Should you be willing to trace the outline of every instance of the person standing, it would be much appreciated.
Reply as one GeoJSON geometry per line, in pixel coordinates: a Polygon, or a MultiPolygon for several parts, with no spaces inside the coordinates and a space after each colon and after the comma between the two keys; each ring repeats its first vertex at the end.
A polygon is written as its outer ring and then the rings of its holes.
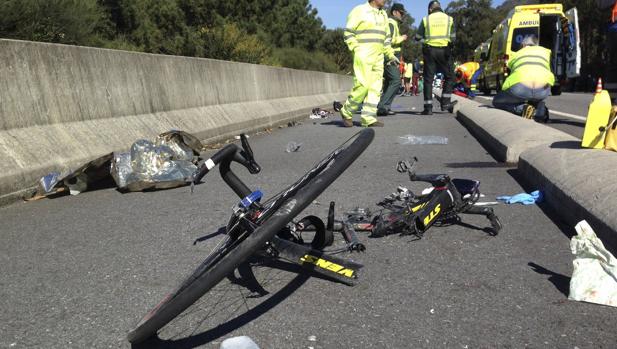
{"type": "Polygon", "coordinates": [[[413,95],[417,96],[419,92],[419,79],[422,73],[422,62],[421,62],[416,58],[414,61],[413,65],[412,86],[412,91],[411,91],[413,95]]]}
{"type": "Polygon", "coordinates": [[[383,123],[377,120],[377,107],[380,97],[384,68],[384,56],[388,58],[389,63],[398,66],[400,62],[395,55],[390,43],[390,35],[388,25],[388,16],[384,10],[385,0],[370,0],[366,3],[355,7],[348,16],[344,34],[346,43],[349,49],[353,53],[354,85],[347,99],[340,111],[344,127],[353,127],[352,115],[362,104],[361,125],[365,127],[382,127],[383,123]]]}
{"type": "Polygon", "coordinates": [[[551,50],[538,46],[538,38],[532,35],[527,37],[522,41],[520,50],[512,54],[507,64],[510,73],[502,85],[502,89],[493,99],[493,106],[528,118],[535,117],[540,120],[546,120],[547,116],[544,100],[550,95],[551,87],[554,83],[555,79],[550,67],[551,50]]]}
{"type": "MultiPolygon", "coordinates": [[[[384,62],[384,74],[383,93],[378,105],[378,116],[392,115],[397,114],[391,111],[391,104],[401,85],[401,76],[400,71],[397,66],[390,65],[387,59],[384,62]]],[[[394,3],[390,9],[389,28],[391,35],[391,45],[394,51],[395,56],[400,60],[401,58],[401,47],[403,42],[407,39],[407,35],[400,35],[400,30],[399,26],[402,19],[406,12],[403,5],[399,3],[394,3]]]]}
{"type": "MultiPolygon", "coordinates": [[[[411,82],[413,75],[413,63],[407,63],[404,75],[405,90],[403,95],[411,96],[412,94],[412,88],[413,88],[410,82],[411,82]]],[[[417,80],[416,83],[417,85],[417,80]]]]}
{"type": "Polygon", "coordinates": [[[451,112],[456,101],[451,103],[451,96],[453,88],[454,79],[454,75],[451,51],[451,41],[455,38],[455,34],[453,30],[453,18],[443,12],[439,1],[433,0],[428,4],[428,11],[429,15],[423,18],[415,38],[418,41],[423,40],[423,45],[422,49],[424,64],[424,106],[423,115],[432,115],[433,106],[432,103],[432,89],[434,76],[437,71],[443,72],[445,76],[440,103],[442,111],[447,110],[451,112]]]}

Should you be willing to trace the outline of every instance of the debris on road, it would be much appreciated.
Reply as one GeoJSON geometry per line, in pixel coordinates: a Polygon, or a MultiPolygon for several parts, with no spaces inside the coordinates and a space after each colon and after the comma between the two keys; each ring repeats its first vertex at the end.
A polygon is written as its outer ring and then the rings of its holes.
{"type": "Polygon", "coordinates": [[[336,112],[338,112],[342,109],[343,105],[342,103],[338,101],[334,101],[333,104],[333,110],[336,112]]]}
{"type": "Polygon", "coordinates": [[[304,143],[298,143],[291,141],[293,142],[289,142],[286,147],[286,152],[289,153],[294,152],[298,152],[303,144],[304,143]]]}
{"type": "Polygon", "coordinates": [[[524,205],[531,205],[537,203],[543,202],[543,194],[538,190],[528,193],[522,193],[511,196],[500,196],[496,197],[497,200],[508,204],[520,203],[524,205]]]}
{"type": "Polygon", "coordinates": [[[334,113],[331,111],[319,108],[314,108],[309,116],[311,120],[312,119],[320,119],[327,118],[334,113]]]}
{"type": "Polygon", "coordinates": [[[234,337],[226,339],[221,343],[220,349],[259,349],[259,347],[250,337],[246,336],[237,336],[239,337],[234,337]]]}
{"type": "Polygon", "coordinates": [[[448,138],[439,136],[424,136],[407,135],[399,137],[398,143],[404,145],[420,145],[437,144],[444,145],[448,144],[448,138]]]}
{"type": "Polygon", "coordinates": [[[116,152],[107,154],[89,162],[74,171],[52,172],[42,177],[39,181],[36,189],[26,200],[34,200],[57,195],[68,191],[73,195],[96,188],[117,186],[120,191],[138,191],[150,189],[172,188],[190,183],[198,161],[200,152],[204,150],[203,144],[194,136],[183,131],[173,130],[158,135],[153,142],[142,139],[133,143],[129,152],[116,152]]]}
{"type": "Polygon", "coordinates": [[[576,256],[573,262],[573,270],[572,277],[570,281],[570,287],[569,300],[582,301],[606,305],[617,307],[617,259],[606,249],[589,224],[584,219],[575,226],[578,235],[572,237],[570,245],[572,253],[576,256]]]}

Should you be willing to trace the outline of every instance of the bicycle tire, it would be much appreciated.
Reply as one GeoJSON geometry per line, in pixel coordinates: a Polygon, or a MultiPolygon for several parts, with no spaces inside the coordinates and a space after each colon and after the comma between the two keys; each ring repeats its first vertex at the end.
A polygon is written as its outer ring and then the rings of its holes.
{"type": "MultiPolygon", "coordinates": [[[[216,285],[239,265],[252,255],[312,202],[357,159],[373,140],[375,131],[371,129],[365,129],[355,135],[328,156],[334,156],[317,175],[294,189],[298,191],[276,207],[271,208],[276,211],[263,221],[260,226],[205,271],[203,263],[188,277],[184,280],[176,290],[168,295],[137,324],[135,328],[128,333],[127,338],[131,343],[136,344],[143,342],[156,334],[159,330],[189,307],[216,285]],[[349,144],[350,139],[355,139],[349,144]]],[[[295,182],[288,190],[299,183],[295,182]]],[[[316,166],[307,173],[315,170],[316,166]]]]}

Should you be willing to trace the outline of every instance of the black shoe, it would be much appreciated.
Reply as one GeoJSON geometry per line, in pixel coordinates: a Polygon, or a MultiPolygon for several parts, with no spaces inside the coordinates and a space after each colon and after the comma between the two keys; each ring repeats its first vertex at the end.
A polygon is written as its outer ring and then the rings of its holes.
{"type": "Polygon", "coordinates": [[[433,113],[432,109],[424,109],[421,113],[421,115],[433,115],[433,113]]]}
{"type": "Polygon", "coordinates": [[[388,111],[383,109],[379,109],[377,112],[377,116],[386,116],[388,115],[388,111]]]}
{"type": "Polygon", "coordinates": [[[454,106],[456,105],[458,101],[452,101],[450,102],[441,104],[441,109],[442,111],[446,111],[446,110],[450,113],[454,112],[453,111],[454,106]]]}
{"type": "Polygon", "coordinates": [[[396,115],[397,113],[391,110],[388,110],[387,115],[396,115]]]}

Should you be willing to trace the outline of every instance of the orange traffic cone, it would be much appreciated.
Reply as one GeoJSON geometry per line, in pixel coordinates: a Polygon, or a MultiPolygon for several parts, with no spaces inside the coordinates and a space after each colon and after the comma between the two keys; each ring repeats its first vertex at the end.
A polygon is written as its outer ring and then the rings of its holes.
{"type": "Polygon", "coordinates": [[[596,88],[596,92],[594,93],[598,94],[601,93],[603,89],[602,78],[600,78],[602,77],[598,78],[598,80],[596,88]]]}

